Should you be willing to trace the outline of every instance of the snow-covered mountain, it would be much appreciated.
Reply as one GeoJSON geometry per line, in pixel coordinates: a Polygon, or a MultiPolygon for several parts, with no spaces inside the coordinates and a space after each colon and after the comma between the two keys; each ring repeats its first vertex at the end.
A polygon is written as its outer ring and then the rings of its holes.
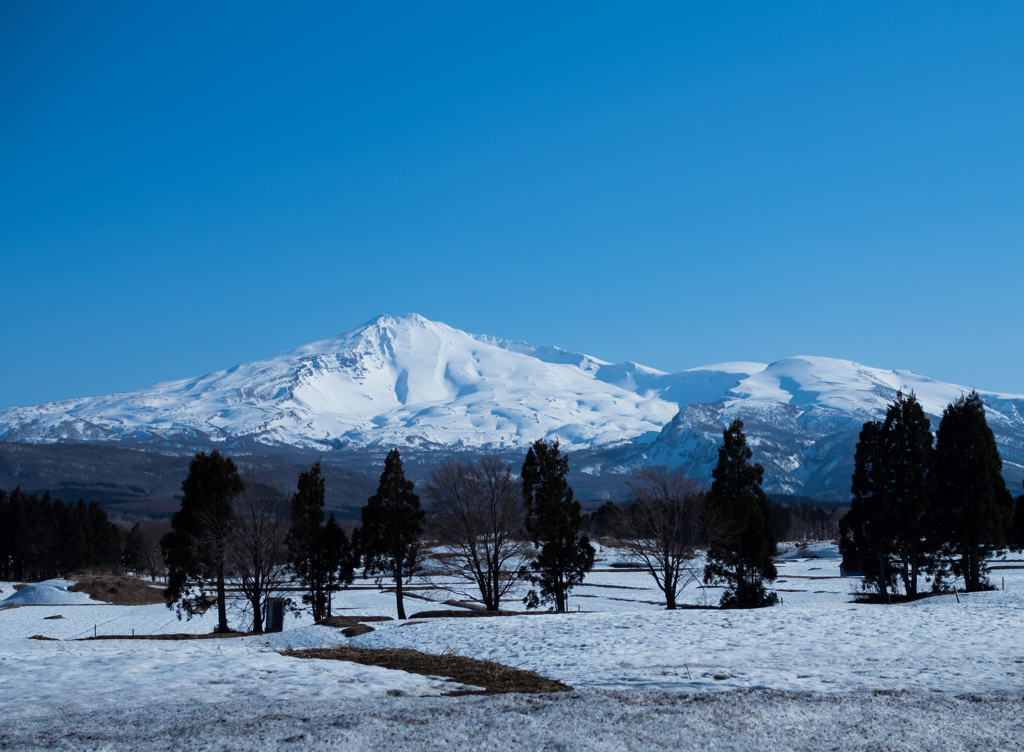
{"type": "MultiPolygon", "coordinates": [[[[685,405],[655,440],[633,460],[683,465],[708,478],[716,460],[723,427],[739,417],[757,459],[766,467],[766,486],[773,491],[839,499],[848,498],[854,451],[863,422],[881,418],[899,390],[915,393],[936,431],[946,405],[972,390],[905,371],[872,368],[849,361],[802,356],[780,360],[740,379],[717,400],[685,405]]],[[[981,392],[988,422],[998,441],[1007,479],[1015,483],[1014,493],[1019,492],[1020,479],[1024,476],[1024,396],[981,392]]]]}
{"type": "MultiPolygon", "coordinates": [[[[508,447],[524,445],[540,437],[558,437],[567,447],[586,447],[655,436],[685,402],[717,396],[724,377],[703,373],[668,374],[631,363],[614,365],[578,353],[466,333],[411,313],[398,319],[385,315],[335,337],[288,351],[266,360],[242,365],[193,379],[169,382],[132,392],[0,411],[0,440],[40,442],[98,440],[205,434],[214,439],[244,437],[268,444],[316,447],[381,443],[459,445],[469,447],[508,447]]],[[[724,378],[734,384],[737,378],[728,373],[724,378]]]]}
{"type": "MultiPolygon", "coordinates": [[[[396,319],[385,315],[335,337],[198,378],[169,382],[127,393],[0,410],[0,440],[12,442],[125,442],[199,438],[212,441],[245,440],[246,444],[324,449],[396,444],[427,449],[440,446],[473,449],[516,448],[540,438],[557,438],[571,450],[621,445],[617,461],[603,470],[619,471],[639,461],[681,463],[707,474],[713,464],[723,425],[742,417],[759,460],[765,462],[770,490],[843,495],[848,489],[852,448],[863,420],[880,417],[898,389],[913,390],[936,421],[946,404],[969,389],[901,371],[886,371],[826,358],[798,357],[770,364],[729,363],[669,374],[630,362],[614,365],[580,353],[466,333],[411,313],[396,319]]],[[[982,394],[1012,478],[1024,469],[1024,395],[982,394]]]]}

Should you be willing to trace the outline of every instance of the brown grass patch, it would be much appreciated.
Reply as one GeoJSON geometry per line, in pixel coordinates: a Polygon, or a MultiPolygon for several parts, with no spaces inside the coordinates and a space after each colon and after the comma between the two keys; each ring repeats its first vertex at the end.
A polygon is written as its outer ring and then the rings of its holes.
{"type": "Polygon", "coordinates": [[[83,575],[75,577],[76,583],[68,589],[73,592],[83,592],[88,594],[95,600],[117,605],[144,605],[165,603],[161,589],[153,587],[148,583],[135,577],[108,575],[83,575]]]}
{"type": "Polygon", "coordinates": [[[349,638],[355,637],[375,631],[373,627],[365,624],[355,624],[342,630],[343,635],[349,638]]]}
{"type": "Polygon", "coordinates": [[[415,613],[410,616],[410,619],[419,619],[442,618],[450,617],[457,618],[477,618],[500,615],[494,612],[474,611],[429,610],[415,613]]]}
{"type": "Polygon", "coordinates": [[[28,639],[48,641],[56,641],[57,638],[48,637],[43,635],[34,635],[28,638],[28,639]]]}
{"type": "Polygon", "coordinates": [[[393,620],[392,617],[384,616],[334,616],[323,619],[316,624],[331,627],[342,628],[354,626],[361,623],[368,623],[388,621],[393,620]]]}
{"type": "Polygon", "coordinates": [[[213,633],[190,634],[180,633],[149,635],[99,635],[94,637],[80,638],[81,641],[102,640],[169,640],[174,641],[212,639],[223,639],[252,636],[257,633],[247,632],[217,632],[213,633]]]}
{"type": "Polygon", "coordinates": [[[12,586],[15,591],[19,591],[29,586],[28,585],[27,583],[19,583],[12,586]]]}
{"type": "Polygon", "coordinates": [[[339,660],[399,670],[422,675],[447,677],[459,683],[481,687],[484,691],[458,691],[447,694],[452,695],[518,693],[545,693],[569,691],[573,688],[534,672],[514,668],[493,662],[480,660],[452,654],[432,655],[409,649],[386,648],[382,649],[366,649],[349,646],[325,649],[286,650],[283,655],[297,658],[339,660]]]}

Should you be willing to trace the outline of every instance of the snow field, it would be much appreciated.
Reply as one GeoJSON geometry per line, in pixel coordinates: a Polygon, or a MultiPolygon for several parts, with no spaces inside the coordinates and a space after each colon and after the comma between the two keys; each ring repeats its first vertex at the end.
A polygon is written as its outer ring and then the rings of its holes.
{"type": "Polygon", "coordinates": [[[163,698],[147,707],[137,702],[128,706],[63,704],[48,711],[9,713],[0,728],[0,747],[13,749],[84,750],[276,750],[329,749],[377,752],[546,750],[562,752],[623,752],[627,750],[751,750],[781,750],[862,752],[935,750],[1018,751],[1022,744],[1019,695],[960,696],[851,694],[847,696],[761,692],[682,693],[648,690],[608,691],[584,689],[565,694],[537,696],[340,698],[327,702],[295,695],[283,702],[245,695],[207,704],[163,698]]]}
{"type": "MultiPolygon", "coordinates": [[[[778,563],[781,606],[753,611],[665,610],[650,575],[610,568],[621,552],[602,548],[597,569],[569,599],[579,613],[374,623],[374,632],[348,640],[339,631],[288,616],[284,633],[244,638],[188,641],[115,640],[72,642],[97,630],[101,634],[210,632],[216,622],[213,612],[182,622],[164,606],[30,605],[0,610],[0,703],[5,710],[0,747],[76,749],[287,749],[334,746],[351,749],[720,749],[952,749],[1021,749],[1024,739],[1019,713],[1024,677],[1024,571],[1019,562],[996,562],[991,581],[1005,591],[935,597],[895,607],[848,603],[861,581],[839,576],[833,545],[792,552],[778,563]],[[325,647],[344,643],[367,647],[408,647],[431,653],[454,652],[536,671],[576,687],[569,695],[431,698],[458,687],[440,679],[339,662],[290,659],[277,654],[282,648],[325,647]],[[60,641],[27,640],[38,633],[60,641]]],[[[394,594],[372,588],[343,591],[334,600],[334,613],[395,616],[394,594]]],[[[443,609],[444,591],[425,590],[406,602],[407,612],[443,609]]],[[[720,591],[689,586],[682,601],[716,603],[720,591]]],[[[235,611],[231,623],[239,628],[244,614],[235,611]]]]}

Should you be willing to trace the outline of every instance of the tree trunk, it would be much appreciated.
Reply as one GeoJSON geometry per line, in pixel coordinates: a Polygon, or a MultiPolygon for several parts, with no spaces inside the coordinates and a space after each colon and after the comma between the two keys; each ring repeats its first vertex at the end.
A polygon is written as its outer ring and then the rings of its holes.
{"type": "Polygon", "coordinates": [[[396,594],[398,617],[399,620],[404,620],[407,618],[405,613],[403,601],[403,586],[401,569],[400,568],[395,571],[396,594]]]}
{"type": "Polygon", "coordinates": [[[226,597],[225,586],[224,561],[219,561],[217,569],[217,594],[218,616],[218,626],[217,631],[223,633],[228,631],[226,612],[226,597]]]}
{"type": "Polygon", "coordinates": [[[263,634],[263,618],[261,606],[261,598],[257,595],[250,599],[253,612],[253,632],[256,634],[263,634]]]}

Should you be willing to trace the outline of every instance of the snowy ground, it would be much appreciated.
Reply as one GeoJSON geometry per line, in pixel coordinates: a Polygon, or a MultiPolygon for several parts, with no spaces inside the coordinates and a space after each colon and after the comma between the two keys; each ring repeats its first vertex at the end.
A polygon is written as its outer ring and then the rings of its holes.
{"type": "MultiPolygon", "coordinates": [[[[0,609],[0,748],[138,749],[288,749],[333,746],[350,749],[832,749],[1022,749],[1024,725],[1020,722],[1024,685],[1024,569],[995,569],[992,580],[1004,591],[932,598],[896,607],[849,604],[859,580],[839,577],[833,546],[787,553],[779,564],[780,607],[747,612],[694,609],[665,612],[649,575],[612,568],[618,552],[603,549],[597,569],[569,600],[576,613],[478,619],[433,619],[418,623],[375,623],[376,631],[348,640],[337,630],[289,619],[285,633],[260,637],[193,641],[73,640],[94,634],[210,632],[213,614],[182,623],[162,605],[133,607],[81,604],[80,594],[63,594],[78,602],[0,609]],[[411,647],[428,653],[450,651],[537,671],[575,686],[575,692],[556,696],[436,697],[459,686],[439,679],[338,662],[290,659],[277,654],[279,649],[349,643],[366,647],[411,647]],[[57,640],[29,640],[35,634],[57,640]]],[[[365,589],[344,592],[335,600],[335,613],[394,615],[394,595],[365,589]]],[[[18,601],[60,600],[61,582],[19,593],[18,601]]],[[[719,591],[693,586],[684,593],[684,603],[716,603],[719,591]]],[[[414,599],[406,603],[407,612],[445,608],[438,603],[414,599]]],[[[418,594],[441,601],[451,595],[427,590],[418,594]]],[[[2,596],[12,594],[11,583],[0,583],[2,596]]]]}

